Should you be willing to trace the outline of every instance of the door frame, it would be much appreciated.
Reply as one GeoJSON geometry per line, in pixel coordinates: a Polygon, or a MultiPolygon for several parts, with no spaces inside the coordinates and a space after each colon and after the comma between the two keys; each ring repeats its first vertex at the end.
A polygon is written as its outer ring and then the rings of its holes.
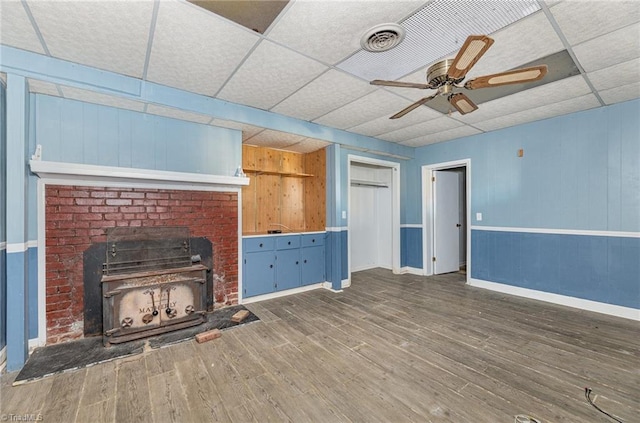
{"type": "Polygon", "coordinates": [[[434,274],[434,268],[432,259],[435,248],[435,204],[432,181],[436,171],[464,167],[466,176],[465,181],[466,221],[466,260],[467,264],[466,283],[470,283],[471,275],[471,187],[471,159],[461,159],[452,161],[422,166],[422,216],[423,234],[422,238],[423,244],[423,271],[424,275],[429,276],[434,274]]]}
{"type": "MultiPolygon", "coordinates": [[[[392,180],[390,188],[392,191],[392,271],[395,275],[400,273],[400,181],[400,163],[349,154],[347,160],[347,201],[348,205],[347,224],[347,231],[350,232],[351,212],[351,167],[352,163],[357,163],[373,165],[389,168],[392,170],[392,180]]],[[[347,238],[348,249],[347,256],[348,280],[350,285],[351,277],[351,259],[352,237],[348,235],[347,238]]]]}

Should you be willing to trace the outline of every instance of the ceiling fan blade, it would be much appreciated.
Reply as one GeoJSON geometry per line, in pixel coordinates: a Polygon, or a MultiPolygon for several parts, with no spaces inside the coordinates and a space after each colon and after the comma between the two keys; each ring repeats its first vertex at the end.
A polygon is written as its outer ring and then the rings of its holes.
{"type": "Polygon", "coordinates": [[[372,85],[388,86],[395,87],[413,88],[424,89],[428,89],[433,88],[426,84],[425,84],[395,81],[378,80],[374,80],[369,83],[372,85]]]}
{"type": "Polygon", "coordinates": [[[456,80],[464,78],[468,72],[489,48],[494,43],[493,39],[484,35],[471,35],[466,40],[453,61],[447,73],[450,78],[456,80]]]}
{"type": "Polygon", "coordinates": [[[462,115],[475,111],[479,107],[469,99],[465,94],[461,93],[457,93],[450,96],[449,99],[450,104],[462,115]]]}
{"type": "Polygon", "coordinates": [[[536,81],[542,79],[547,73],[547,65],[541,65],[533,67],[518,69],[501,73],[483,76],[467,81],[464,87],[468,89],[474,89],[512,84],[515,84],[536,81]]]}
{"type": "Polygon", "coordinates": [[[423,98],[410,105],[404,109],[390,117],[390,119],[397,119],[404,116],[405,115],[410,112],[434,98],[439,94],[437,93],[433,95],[428,97],[423,98]]]}

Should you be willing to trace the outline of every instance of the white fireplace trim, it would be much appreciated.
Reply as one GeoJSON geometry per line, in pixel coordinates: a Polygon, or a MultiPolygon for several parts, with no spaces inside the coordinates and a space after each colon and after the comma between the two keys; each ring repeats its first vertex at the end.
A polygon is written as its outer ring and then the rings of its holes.
{"type": "Polygon", "coordinates": [[[141,182],[146,183],[147,188],[151,184],[162,184],[163,189],[167,187],[167,182],[179,186],[187,185],[191,189],[207,189],[207,187],[214,187],[218,190],[236,188],[249,184],[249,178],[243,177],[217,175],[131,168],[114,167],[71,163],[30,160],[31,171],[40,177],[60,181],[73,182],[78,184],[90,176],[94,182],[104,183],[111,182],[120,184],[124,183],[128,186],[141,182]]]}
{"type": "MultiPolygon", "coordinates": [[[[29,339],[29,350],[46,345],[46,290],[45,189],[46,185],[62,185],[137,188],[176,190],[231,192],[237,193],[238,215],[238,263],[242,263],[242,206],[241,187],[249,184],[249,178],[245,177],[226,176],[114,167],[34,160],[29,161],[31,172],[38,174],[36,209],[37,207],[38,302],[38,338],[29,339]]],[[[238,303],[242,304],[242,266],[238,264],[238,303]]]]}

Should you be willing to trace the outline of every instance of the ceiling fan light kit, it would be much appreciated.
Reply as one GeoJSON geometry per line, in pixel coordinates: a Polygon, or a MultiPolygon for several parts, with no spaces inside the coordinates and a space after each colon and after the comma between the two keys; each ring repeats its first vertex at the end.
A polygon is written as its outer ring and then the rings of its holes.
{"type": "Polygon", "coordinates": [[[513,70],[474,78],[461,85],[468,72],[493,44],[494,40],[485,35],[471,35],[466,40],[454,59],[445,59],[434,64],[429,67],[426,74],[427,84],[396,81],[375,80],[371,81],[371,85],[424,89],[436,89],[437,91],[434,95],[420,99],[389,118],[396,119],[403,116],[439,95],[446,96],[450,104],[461,114],[466,114],[477,110],[478,106],[468,97],[464,93],[455,91],[460,89],[469,90],[513,84],[517,84],[537,81],[543,78],[547,72],[547,66],[543,65],[513,70]]]}

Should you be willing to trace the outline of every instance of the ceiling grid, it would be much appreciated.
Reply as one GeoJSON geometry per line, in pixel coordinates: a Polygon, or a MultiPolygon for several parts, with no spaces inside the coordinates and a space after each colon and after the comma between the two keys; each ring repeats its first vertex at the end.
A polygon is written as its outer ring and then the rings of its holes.
{"type": "MultiPolygon", "coordinates": [[[[0,2],[0,44],[200,94],[395,143],[415,147],[615,103],[640,98],[640,2],[632,0],[553,1],[529,0],[472,2],[451,0],[288,1],[261,34],[230,19],[183,0],[157,0],[140,2],[94,1],[49,2],[25,0],[0,2]],[[369,85],[371,79],[385,79],[426,85],[426,68],[445,57],[454,57],[469,34],[485,34],[496,41],[466,75],[466,80],[538,63],[549,63],[549,74],[539,83],[512,85],[511,92],[500,87],[464,91],[479,107],[474,112],[462,115],[448,104],[441,95],[396,120],[389,117],[419,99],[436,94],[435,90],[369,85]],[[368,29],[384,23],[397,23],[408,33],[401,45],[384,53],[367,53],[360,47],[360,38],[368,29]]],[[[328,141],[308,138],[182,110],[172,109],[111,95],[97,87],[68,86],[29,78],[31,92],[149,113],[242,131],[244,142],[304,152],[327,145],[328,141]]]]}

